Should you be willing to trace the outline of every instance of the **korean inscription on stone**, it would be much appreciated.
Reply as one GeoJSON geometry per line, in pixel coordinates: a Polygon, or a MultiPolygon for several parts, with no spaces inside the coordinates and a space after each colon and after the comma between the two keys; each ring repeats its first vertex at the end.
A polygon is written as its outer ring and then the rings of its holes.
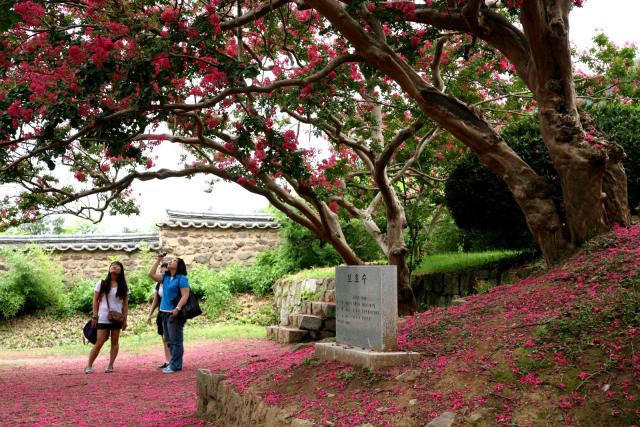
{"type": "Polygon", "coordinates": [[[336,339],[338,343],[385,351],[397,351],[397,279],[395,266],[350,266],[348,267],[336,267],[336,339]]]}

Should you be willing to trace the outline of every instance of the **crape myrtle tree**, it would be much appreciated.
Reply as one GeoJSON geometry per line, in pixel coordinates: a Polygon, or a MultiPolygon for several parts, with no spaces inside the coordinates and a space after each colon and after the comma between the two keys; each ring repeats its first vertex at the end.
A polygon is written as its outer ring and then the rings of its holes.
{"type": "Polygon", "coordinates": [[[415,311],[415,302],[408,283],[403,235],[405,215],[397,194],[402,179],[436,183],[439,174],[414,167],[422,149],[433,142],[443,144],[442,150],[456,151],[452,136],[475,152],[483,163],[507,182],[548,262],[557,260],[567,246],[548,183],[510,149],[496,131],[500,111],[528,109],[537,101],[543,137],[562,181],[571,244],[580,244],[592,230],[603,228],[612,221],[628,222],[623,151],[596,128],[592,119],[577,107],[568,35],[570,0],[486,4],[482,1],[376,2],[353,3],[321,0],[253,2],[197,1],[91,1],[38,1],[2,2],[2,58],[0,170],[2,182],[20,185],[26,190],[16,198],[5,198],[2,214],[5,225],[17,224],[54,211],[88,217],[110,211],[128,214],[138,212],[130,185],[135,181],[207,174],[240,184],[247,190],[265,197],[277,208],[333,246],[347,264],[362,264],[345,240],[338,221],[339,207],[349,215],[361,218],[392,263],[399,266],[399,309],[402,314],[415,311]],[[288,120],[306,123],[330,142],[335,157],[320,162],[315,151],[299,149],[298,135],[288,120]],[[154,170],[153,147],[166,143],[182,144],[185,150],[184,168],[154,170]],[[387,229],[383,232],[368,220],[377,208],[385,213],[387,229]],[[512,85],[532,94],[529,100],[500,83],[515,77],[512,85]],[[74,178],[65,180],[52,171],[58,166],[70,171],[74,178]],[[520,20],[524,33],[510,22],[520,20]]]}
{"type": "MultiPolygon", "coordinates": [[[[403,231],[405,225],[404,208],[395,190],[401,181],[406,196],[408,187],[438,184],[437,169],[417,160],[444,131],[429,121],[395,83],[360,60],[337,41],[338,49],[328,49],[332,36],[322,33],[315,23],[321,16],[286,5],[286,16],[271,18],[267,25],[258,15],[268,15],[264,6],[257,11],[230,9],[232,5],[151,5],[98,3],[72,6],[53,3],[17,3],[9,13],[16,21],[4,34],[2,179],[26,189],[17,199],[5,198],[3,226],[18,224],[49,213],[69,213],[88,218],[97,211],[99,220],[107,209],[128,215],[137,211],[130,185],[134,180],[165,179],[202,173],[238,183],[250,191],[265,196],[276,207],[332,245],[347,264],[363,263],[346,242],[338,220],[338,205],[346,214],[360,219],[393,265],[398,265],[400,313],[410,313],[417,309],[410,288],[403,231]],[[315,151],[298,149],[298,133],[288,128],[288,118],[310,124],[331,143],[331,157],[315,162],[315,151]],[[184,168],[153,171],[153,148],[163,142],[185,146],[184,168]],[[58,164],[72,172],[73,178],[62,181],[52,172],[58,164]],[[377,209],[384,211],[386,230],[382,233],[373,219],[377,209]],[[271,19],[279,19],[287,31],[275,31],[271,19]],[[293,34],[306,43],[288,45],[293,34]],[[160,124],[167,124],[169,133],[158,130],[160,124]]],[[[415,65],[432,71],[435,79],[451,63],[443,44],[453,38],[452,48],[461,49],[466,40],[460,33],[419,49],[433,51],[415,65]]],[[[435,159],[460,150],[448,135],[429,148],[435,159]]],[[[416,47],[416,40],[404,47],[410,50],[416,47]]]]}
{"type": "MultiPolygon", "coordinates": [[[[637,214],[640,197],[638,190],[638,150],[640,146],[640,136],[638,106],[638,87],[640,83],[640,67],[626,65],[632,63],[638,52],[637,46],[630,44],[618,46],[601,33],[594,37],[594,45],[588,50],[574,50],[574,62],[581,64],[575,74],[575,88],[580,106],[595,118],[598,126],[624,148],[631,160],[625,163],[627,179],[629,205],[631,212],[637,214]]],[[[446,203],[458,226],[468,231],[482,234],[491,247],[524,249],[534,245],[525,218],[504,182],[489,170],[483,168],[478,159],[473,153],[467,153],[454,166],[445,187],[446,203]]],[[[538,116],[532,113],[520,112],[509,112],[504,109],[503,113],[514,117],[500,130],[501,135],[513,150],[552,185],[552,198],[558,210],[562,222],[566,222],[566,214],[564,210],[562,188],[554,165],[541,137],[538,116]]],[[[568,229],[564,226],[565,237],[569,240],[568,229]]],[[[586,138],[594,138],[593,134],[586,138]]]]}

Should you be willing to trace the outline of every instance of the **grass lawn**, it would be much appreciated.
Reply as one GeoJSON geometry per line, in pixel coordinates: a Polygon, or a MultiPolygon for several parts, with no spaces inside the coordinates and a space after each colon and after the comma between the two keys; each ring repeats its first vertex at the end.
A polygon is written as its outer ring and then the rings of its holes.
{"type": "Polygon", "coordinates": [[[334,277],[335,275],[335,267],[324,267],[322,268],[317,268],[305,270],[299,272],[285,277],[282,279],[291,282],[299,281],[304,279],[334,277]]]}
{"type": "Polygon", "coordinates": [[[520,253],[516,251],[507,251],[495,251],[464,253],[446,253],[427,256],[419,268],[413,273],[421,273],[444,272],[464,270],[481,267],[487,264],[507,258],[516,258],[520,253]]]}
{"type": "MultiPolygon", "coordinates": [[[[517,251],[503,250],[505,251],[489,251],[483,252],[461,253],[455,252],[432,255],[426,257],[420,267],[412,273],[421,273],[445,272],[466,270],[476,268],[480,268],[486,265],[508,259],[513,259],[515,263],[522,262],[517,259],[522,255],[517,251]]],[[[299,272],[282,278],[287,281],[292,282],[313,278],[335,277],[335,267],[324,267],[305,270],[299,272]]]]}

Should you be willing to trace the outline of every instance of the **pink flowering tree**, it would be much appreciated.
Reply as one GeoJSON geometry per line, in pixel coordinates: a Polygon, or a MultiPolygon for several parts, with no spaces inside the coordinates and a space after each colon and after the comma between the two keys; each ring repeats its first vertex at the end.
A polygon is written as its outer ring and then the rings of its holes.
{"type": "MultiPolygon", "coordinates": [[[[398,195],[431,185],[437,191],[437,183],[447,177],[440,166],[469,148],[509,185],[548,261],[557,261],[569,243],[579,245],[592,230],[628,220],[623,150],[599,131],[590,117],[579,109],[568,31],[570,1],[487,3],[478,0],[456,1],[343,3],[326,0],[225,1],[193,2],[87,0],[80,3],[29,0],[3,4],[0,99],[0,180],[24,188],[20,196],[3,200],[2,226],[9,226],[51,213],[67,213],[99,220],[106,211],[133,215],[138,209],[130,186],[135,182],[205,174],[239,184],[246,190],[266,197],[271,204],[333,246],[347,265],[363,263],[345,241],[337,215],[360,218],[393,265],[398,265],[400,313],[407,314],[417,309],[409,285],[404,237],[405,211],[398,195]],[[558,210],[550,198],[549,184],[516,155],[499,136],[499,127],[536,107],[539,111],[542,133],[563,184],[569,239],[563,235],[558,210]],[[155,168],[153,150],[160,144],[180,144],[184,149],[183,165],[172,170],[155,168]],[[299,147],[299,122],[311,127],[316,137],[326,139],[330,154],[299,147]],[[383,212],[385,231],[371,217],[383,212]],[[527,36],[512,23],[517,20],[527,36]]],[[[609,84],[598,75],[579,77],[596,88],[609,84]]],[[[627,74],[634,61],[622,54],[617,66],[627,74]]]]}

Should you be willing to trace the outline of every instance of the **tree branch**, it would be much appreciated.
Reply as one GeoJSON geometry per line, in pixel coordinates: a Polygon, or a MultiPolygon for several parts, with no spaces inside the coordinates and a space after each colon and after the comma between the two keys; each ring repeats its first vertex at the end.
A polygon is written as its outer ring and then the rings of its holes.
{"type": "Polygon", "coordinates": [[[444,91],[444,83],[441,77],[440,67],[444,44],[450,39],[451,35],[446,35],[437,39],[434,56],[430,64],[430,66],[432,73],[433,84],[435,88],[442,92],[444,91]]]}

